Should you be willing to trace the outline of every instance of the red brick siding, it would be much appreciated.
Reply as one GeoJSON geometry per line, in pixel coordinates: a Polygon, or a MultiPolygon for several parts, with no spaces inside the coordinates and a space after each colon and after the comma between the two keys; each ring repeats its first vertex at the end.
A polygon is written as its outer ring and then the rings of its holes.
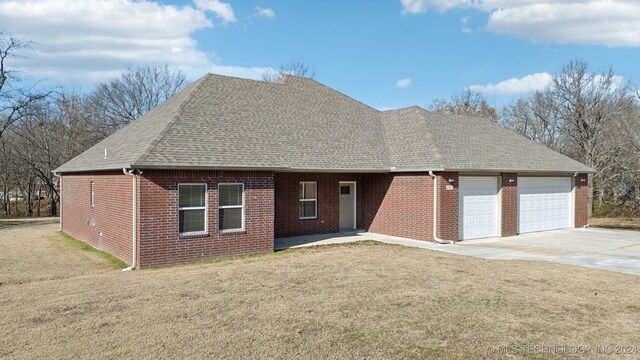
{"type": "Polygon", "coordinates": [[[396,174],[362,174],[363,213],[362,218],[364,228],[371,232],[426,241],[433,241],[433,179],[426,173],[400,173],[396,174]]]}
{"type": "Polygon", "coordinates": [[[275,203],[276,207],[275,216],[275,237],[282,237],[296,236],[313,234],[334,233],[339,231],[339,181],[356,181],[356,228],[361,227],[361,203],[362,199],[361,192],[361,175],[356,174],[328,173],[275,173],[275,203]],[[299,219],[299,184],[303,181],[317,181],[317,219],[299,219]]]}
{"type": "Polygon", "coordinates": [[[100,173],[92,173],[63,175],[62,186],[62,230],[76,238],[85,241],[95,248],[109,252],[120,259],[130,264],[132,260],[132,179],[121,172],[104,172],[100,173]],[[93,208],[90,204],[90,181],[94,182],[95,195],[93,208]]]}
{"type": "Polygon", "coordinates": [[[513,236],[517,235],[518,207],[517,203],[518,191],[518,177],[517,173],[502,173],[501,192],[501,223],[500,236],[505,237],[513,236]]]}
{"type": "Polygon", "coordinates": [[[154,267],[180,263],[193,262],[208,259],[274,251],[274,190],[273,173],[267,172],[198,171],[158,170],[145,170],[140,177],[139,223],[140,234],[139,267],[154,267]],[[177,188],[179,183],[206,183],[208,190],[208,235],[182,237],[178,235],[178,193],[177,188]],[[218,232],[218,183],[244,183],[244,208],[245,228],[244,232],[223,234],[218,232]]]}
{"type": "Polygon", "coordinates": [[[457,241],[459,238],[458,230],[459,218],[459,211],[458,207],[459,201],[459,176],[457,172],[444,172],[438,174],[438,200],[437,219],[438,223],[437,227],[438,237],[444,240],[452,240],[457,241]],[[453,188],[446,189],[449,184],[453,188]]]}
{"type": "Polygon", "coordinates": [[[589,179],[587,174],[578,174],[575,178],[575,216],[574,216],[576,228],[583,227],[588,224],[588,217],[589,195],[588,197],[589,187],[588,183],[589,179]]]}

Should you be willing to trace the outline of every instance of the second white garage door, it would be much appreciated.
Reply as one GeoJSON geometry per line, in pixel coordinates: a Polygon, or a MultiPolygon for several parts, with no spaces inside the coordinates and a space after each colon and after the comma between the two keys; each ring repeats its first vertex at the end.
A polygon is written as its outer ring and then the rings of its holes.
{"type": "Polygon", "coordinates": [[[567,177],[518,177],[518,232],[523,233],[566,228],[570,227],[571,213],[571,178],[567,177]]]}
{"type": "Polygon", "coordinates": [[[459,182],[459,236],[461,240],[488,237],[493,237],[498,235],[498,196],[498,185],[496,177],[460,177],[459,182]]]}

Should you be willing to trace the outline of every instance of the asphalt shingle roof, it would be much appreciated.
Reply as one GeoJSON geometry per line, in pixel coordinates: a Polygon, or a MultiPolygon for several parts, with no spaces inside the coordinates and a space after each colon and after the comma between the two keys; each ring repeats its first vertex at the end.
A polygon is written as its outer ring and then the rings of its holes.
{"type": "Polygon", "coordinates": [[[476,117],[438,115],[416,107],[381,112],[344,95],[311,79],[289,76],[276,83],[272,83],[208,74],[146,114],[60,167],[55,172],[78,172],[133,168],[264,169],[288,171],[363,171],[487,170],[565,172],[593,172],[591,168],[528,140],[513,132],[476,117]]]}

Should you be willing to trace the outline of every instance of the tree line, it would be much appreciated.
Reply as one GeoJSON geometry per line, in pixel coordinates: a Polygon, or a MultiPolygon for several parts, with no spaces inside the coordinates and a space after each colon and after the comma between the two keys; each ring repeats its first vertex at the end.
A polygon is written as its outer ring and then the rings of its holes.
{"type": "MultiPolygon", "coordinates": [[[[18,200],[22,206],[21,215],[40,216],[41,201],[45,199],[48,215],[56,215],[60,196],[57,179],[51,171],[132,121],[185,87],[188,83],[183,72],[166,66],[126,67],[119,76],[99,84],[88,93],[58,88],[48,89],[37,83],[30,84],[9,68],[10,61],[30,44],[0,33],[0,208],[4,217],[19,216],[18,200]]],[[[597,169],[590,182],[593,190],[593,207],[598,215],[635,216],[640,215],[640,90],[633,91],[630,84],[621,82],[612,70],[592,73],[584,61],[572,61],[556,74],[545,89],[518,99],[499,110],[489,105],[482,93],[466,90],[448,99],[435,99],[428,110],[442,113],[480,116],[597,169]]],[[[315,69],[301,62],[291,62],[263,75],[263,81],[276,81],[286,74],[315,77],[315,69]]]]}

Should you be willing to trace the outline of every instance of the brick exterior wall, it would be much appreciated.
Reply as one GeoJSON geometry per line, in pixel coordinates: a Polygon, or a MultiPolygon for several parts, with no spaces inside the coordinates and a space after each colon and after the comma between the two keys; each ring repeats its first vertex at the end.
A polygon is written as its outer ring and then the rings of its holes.
{"type": "Polygon", "coordinates": [[[313,234],[334,233],[339,231],[339,181],[356,181],[356,228],[362,228],[361,212],[362,206],[362,176],[358,174],[338,173],[275,173],[275,196],[276,200],[275,221],[275,237],[282,237],[296,236],[313,234]],[[299,219],[299,183],[303,181],[315,181],[317,185],[317,219],[299,219]]]}
{"type": "Polygon", "coordinates": [[[426,173],[400,173],[396,174],[362,174],[363,211],[362,218],[364,228],[371,232],[426,241],[433,241],[433,179],[426,173]]]}
{"type": "Polygon", "coordinates": [[[140,268],[163,266],[172,264],[193,262],[215,258],[274,251],[274,190],[273,173],[267,172],[197,171],[161,170],[146,170],[139,177],[139,242],[138,263],[140,268]],[[178,235],[178,187],[179,183],[207,183],[207,212],[208,234],[184,236],[178,235]],[[244,183],[244,210],[245,228],[242,232],[218,233],[218,183],[244,183]]]}
{"type": "Polygon", "coordinates": [[[132,260],[132,179],[121,172],[103,172],[100,173],[64,174],[62,190],[62,230],[72,236],[89,244],[95,248],[109,252],[120,259],[130,264],[132,260]],[[90,185],[92,180],[94,184],[94,207],[90,203],[91,194],[90,185]]]}
{"type": "Polygon", "coordinates": [[[500,236],[505,237],[513,236],[517,235],[518,207],[517,203],[518,193],[518,177],[517,173],[502,173],[501,190],[501,215],[500,236]]]}
{"type": "Polygon", "coordinates": [[[457,172],[443,172],[438,174],[437,184],[438,188],[437,230],[439,238],[445,240],[452,240],[457,241],[459,238],[458,230],[459,222],[459,176],[457,172]],[[452,186],[448,190],[447,186],[452,186]]]}
{"type": "MultiPolygon", "coordinates": [[[[145,170],[138,178],[138,238],[137,263],[140,268],[161,266],[199,261],[207,259],[273,251],[274,237],[280,237],[339,232],[339,181],[356,181],[356,227],[377,233],[426,241],[433,241],[433,179],[426,173],[368,174],[292,173],[209,171],[145,170]],[[178,231],[178,187],[179,183],[206,183],[208,188],[207,211],[208,233],[203,235],[179,236],[178,231]],[[233,233],[218,233],[218,183],[244,183],[245,231],[233,233]],[[300,181],[316,181],[318,186],[317,219],[298,219],[299,185],[300,181]]],[[[108,252],[131,264],[132,212],[132,179],[118,171],[63,175],[62,202],[62,230],[98,249],[108,252]],[[90,184],[93,180],[95,187],[95,207],[90,205],[90,184]]],[[[459,176],[456,172],[438,173],[438,235],[441,239],[458,240],[458,196],[459,176]]],[[[517,173],[502,173],[501,196],[501,236],[512,236],[517,234],[517,173]]],[[[588,175],[581,174],[575,177],[575,227],[582,227],[588,223],[588,175]]]]}
{"type": "Polygon", "coordinates": [[[588,223],[589,189],[589,183],[588,174],[578,174],[575,178],[575,189],[574,187],[575,195],[575,227],[577,228],[586,226],[588,223]]]}

